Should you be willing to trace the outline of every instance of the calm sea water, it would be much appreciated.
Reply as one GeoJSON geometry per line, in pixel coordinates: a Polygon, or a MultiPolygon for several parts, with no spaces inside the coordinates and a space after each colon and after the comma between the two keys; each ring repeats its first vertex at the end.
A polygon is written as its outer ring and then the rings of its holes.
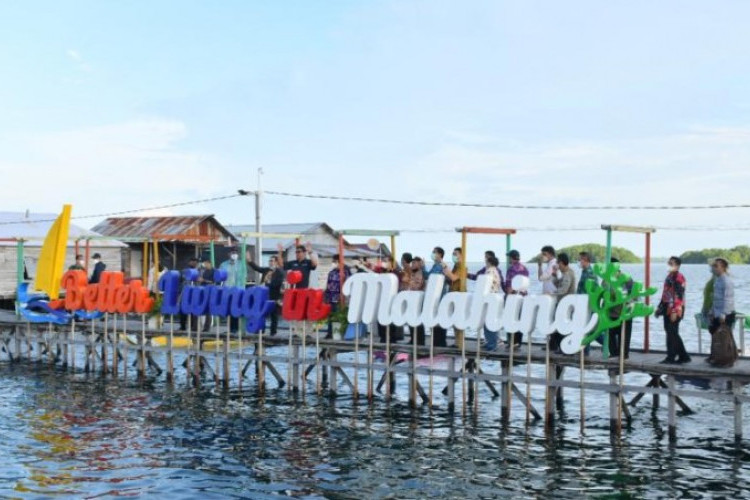
{"type": "MultiPolygon", "coordinates": [[[[706,400],[687,400],[696,413],[678,418],[678,442],[668,441],[666,409],[652,410],[646,399],[633,411],[633,424],[618,441],[609,437],[608,402],[602,394],[587,393],[586,433],[579,433],[578,391],[566,391],[566,402],[552,432],[546,434],[541,422],[525,428],[523,407],[516,400],[510,426],[504,429],[499,422],[500,403],[482,390],[478,413],[448,415],[441,395],[432,414],[425,408],[410,410],[406,402],[406,384],[403,380],[392,403],[355,401],[345,392],[335,400],[314,396],[314,375],[305,397],[272,388],[260,399],[252,378],[246,380],[243,393],[188,388],[183,375],[172,388],[159,379],[106,381],[99,375],[72,374],[30,363],[16,365],[0,364],[0,496],[17,498],[136,496],[175,498],[276,498],[282,496],[310,498],[415,498],[438,497],[469,498],[519,497],[610,498],[745,497],[750,488],[749,445],[732,441],[730,405],[706,400]]],[[[685,266],[691,310],[699,309],[700,290],[708,274],[706,266],[685,266]]],[[[750,267],[735,268],[739,310],[750,310],[750,267]]],[[[683,333],[690,347],[698,349],[694,325],[687,321],[683,333]]],[[[656,347],[663,346],[663,329],[655,324],[652,341],[656,347]]],[[[543,392],[535,388],[532,395],[537,408],[543,405],[543,392]]],[[[605,380],[604,373],[590,372],[587,380],[605,380]]],[[[647,382],[632,374],[627,383],[647,382]]],[[[634,345],[640,344],[641,335],[635,334],[634,345]]],[[[664,275],[659,265],[654,278],[664,275]]],[[[488,362],[486,371],[499,369],[488,362]]],[[[638,268],[631,269],[638,280],[638,268]]]]}

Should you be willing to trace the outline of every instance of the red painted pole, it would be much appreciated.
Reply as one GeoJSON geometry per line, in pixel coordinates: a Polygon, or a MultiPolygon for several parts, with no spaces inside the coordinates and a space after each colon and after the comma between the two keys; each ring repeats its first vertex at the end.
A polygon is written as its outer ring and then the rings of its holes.
{"type": "MultiPolygon", "coordinates": [[[[645,286],[647,290],[650,287],[651,279],[651,233],[646,233],[645,246],[645,286]]],[[[650,316],[647,316],[644,320],[644,352],[649,353],[650,327],[650,316]]],[[[647,295],[645,299],[645,303],[648,307],[650,303],[650,296],[647,295]]]]}
{"type": "Polygon", "coordinates": [[[343,235],[339,234],[338,250],[339,254],[339,261],[338,263],[340,279],[340,299],[339,304],[342,308],[344,306],[344,302],[343,285],[345,280],[344,259],[344,242],[343,235]]]}

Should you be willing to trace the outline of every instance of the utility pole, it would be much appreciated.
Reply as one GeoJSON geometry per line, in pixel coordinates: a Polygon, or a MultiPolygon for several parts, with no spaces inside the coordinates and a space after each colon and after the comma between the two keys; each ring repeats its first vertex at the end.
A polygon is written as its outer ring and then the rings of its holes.
{"type": "Polygon", "coordinates": [[[262,202],[261,177],[263,173],[262,167],[257,169],[257,184],[255,194],[255,230],[257,234],[255,244],[255,262],[259,265],[263,265],[262,260],[263,255],[262,252],[262,239],[261,212],[262,202]]]}

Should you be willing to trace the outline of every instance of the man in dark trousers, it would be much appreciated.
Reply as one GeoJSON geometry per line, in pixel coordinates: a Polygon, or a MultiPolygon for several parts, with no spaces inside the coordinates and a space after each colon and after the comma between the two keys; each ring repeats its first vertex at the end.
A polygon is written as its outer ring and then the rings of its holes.
{"type": "MultiPolygon", "coordinates": [[[[182,313],[180,316],[180,331],[186,330],[188,326],[188,319],[190,322],[189,326],[191,331],[197,331],[199,324],[198,317],[194,315],[189,315],[182,313]]],[[[186,279],[187,273],[191,270],[197,270],[198,266],[198,258],[191,258],[188,262],[188,266],[181,274],[181,284],[180,288],[181,294],[185,287],[193,285],[186,279]]]]}
{"type": "Polygon", "coordinates": [[[94,284],[99,283],[101,278],[101,274],[106,270],[106,264],[101,261],[101,256],[99,253],[95,253],[92,258],[93,264],[94,262],[94,267],[89,283],[94,284]]]}
{"type": "Polygon", "coordinates": [[[262,267],[253,262],[248,259],[248,265],[254,270],[260,274],[261,278],[260,282],[269,288],[269,299],[277,303],[270,315],[271,319],[270,335],[276,335],[278,328],[279,311],[281,307],[282,289],[285,278],[284,272],[279,264],[279,260],[275,255],[269,258],[269,267],[262,267]]]}
{"type": "MultiPolygon", "coordinates": [[[[210,258],[204,258],[201,264],[200,275],[198,280],[199,286],[208,286],[214,284],[214,274],[215,270],[210,258]]],[[[204,325],[202,331],[205,333],[209,332],[212,324],[212,318],[210,314],[204,316],[204,325]]]]}
{"type": "Polygon", "coordinates": [[[681,261],[680,257],[672,256],[668,262],[668,273],[663,286],[662,297],[656,312],[657,317],[662,315],[664,319],[664,328],[666,333],[667,357],[660,363],[671,364],[689,363],[691,359],[685,348],[683,341],[679,333],[679,325],[684,316],[686,281],[684,276],[680,271],[681,261]]]}

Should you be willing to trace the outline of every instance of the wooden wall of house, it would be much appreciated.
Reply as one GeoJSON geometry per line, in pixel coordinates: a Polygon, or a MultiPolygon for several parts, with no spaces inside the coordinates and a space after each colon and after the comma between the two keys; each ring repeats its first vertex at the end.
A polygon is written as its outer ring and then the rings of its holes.
{"type": "MultiPolygon", "coordinates": [[[[0,246],[0,299],[10,299],[15,298],[17,283],[17,251],[16,246],[0,246]]],[[[89,254],[100,253],[102,257],[102,261],[107,265],[107,269],[113,271],[122,271],[122,247],[99,247],[91,246],[89,254]]],[[[24,259],[29,276],[33,281],[41,248],[29,246],[24,248],[24,259]]],[[[74,264],[75,258],[75,249],[72,245],[66,252],[65,269],[74,264]]],[[[89,261],[89,275],[93,267],[89,261]]],[[[85,251],[82,247],[79,252],[84,255],[85,251]]]]}

